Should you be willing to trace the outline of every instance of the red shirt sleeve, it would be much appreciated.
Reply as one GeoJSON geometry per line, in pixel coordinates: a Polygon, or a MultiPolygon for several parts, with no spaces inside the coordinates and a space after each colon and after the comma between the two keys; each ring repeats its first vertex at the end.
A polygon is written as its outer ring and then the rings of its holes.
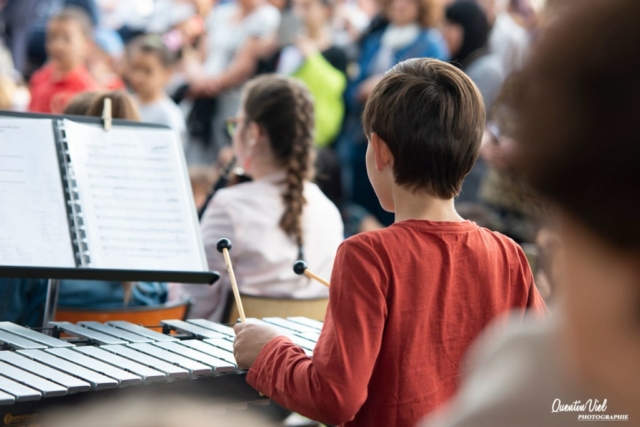
{"type": "Polygon", "coordinates": [[[383,260],[359,241],[348,240],[341,245],[336,256],[331,281],[329,305],[323,328],[312,358],[306,357],[303,351],[286,338],[280,337],[272,340],[264,347],[247,376],[247,380],[254,388],[285,407],[317,421],[335,425],[342,424],[353,419],[367,398],[368,385],[380,348],[387,314],[386,293],[388,278],[385,273],[383,260]]]}

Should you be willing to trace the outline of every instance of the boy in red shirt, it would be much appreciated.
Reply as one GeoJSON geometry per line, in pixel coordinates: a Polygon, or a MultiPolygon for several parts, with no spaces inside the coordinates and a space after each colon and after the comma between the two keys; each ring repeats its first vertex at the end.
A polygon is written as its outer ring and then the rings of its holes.
{"type": "Polygon", "coordinates": [[[236,325],[235,357],[240,367],[249,367],[247,381],[257,390],[287,408],[323,423],[350,426],[410,426],[453,395],[457,387],[460,361],[471,342],[492,318],[510,310],[547,310],[537,290],[524,253],[511,239],[460,218],[454,207],[454,199],[477,157],[485,123],[483,100],[477,88],[458,68],[434,59],[415,59],[402,62],[388,72],[372,92],[362,119],[369,142],[366,157],[368,176],[384,209],[395,213],[395,223],[386,229],[359,234],[345,241],[337,252],[331,279],[329,306],[321,334],[311,359],[289,339],[266,327],[249,323],[236,325]]]}
{"type": "Polygon", "coordinates": [[[33,74],[30,83],[31,101],[28,109],[33,112],[52,113],[60,113],[71,98],[78,93],[97,89],[97,85],[89,73],[84,64],[88,54],[91,41],[91,25],[89,19],[81,9],[69,7],[50,20],[47,27],[47,35],[46,46],[49,62],[33,74]]]}

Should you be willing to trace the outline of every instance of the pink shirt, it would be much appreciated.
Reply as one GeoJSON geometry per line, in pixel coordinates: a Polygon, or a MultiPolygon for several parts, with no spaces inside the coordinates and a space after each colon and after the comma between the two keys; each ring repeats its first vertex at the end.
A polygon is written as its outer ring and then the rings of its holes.
{"type": "MultiPolygon", "coordinates": [[[[205,211],[201,223],[201,232],[209,267],[221,273],[221,279],[212,286],[181,285],[181,292],[186,293],[196,300],[189,317],[220,321],[230,283],[223,257],[216,249],[217,240],[224,237],[229,238],[233,245],[231,256],[238,285],[241,293],[251,295],[303,299],[328,297],[328,291],[325,286],[293,272],[293,266],[298,257],[298,246],[278,225],[285,208],[282,199],[284,173],[276,173],[252,182],[243,183],[218,191],[205,211]]],[[[338,209],[321,191],[314,183],[306,182],[304,190],[306,201],[303,212],[304,253],[307,264],[314,273],[326,278],[330,277],[337,248],[343,240],[343,223],[338,209]]]]}

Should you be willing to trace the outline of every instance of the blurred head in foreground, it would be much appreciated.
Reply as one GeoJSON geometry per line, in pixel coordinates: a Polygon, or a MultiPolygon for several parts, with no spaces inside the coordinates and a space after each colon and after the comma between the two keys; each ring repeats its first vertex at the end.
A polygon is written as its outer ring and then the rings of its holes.
{"type": "Polygon", "coordinates": [[[631,411],[640,408],[640,305],[640,222],[636,219],[640,204],[640,174],[638,170],[640,159],[640,123],[638,119],[640,92],[640,26],[636,23],[640,12],[640,3],[636,0],[578,0],[556,17],[543,34],[511,102],[517,114],[517,147],[511,160],[512,166],[521,171],[533,186],[559,209],[559,227],[565,250],[562,276],[565,341],[572,351],[574,365],[582,378],[604,391],[609,399],[624,402],[631,411]]]}
{"type": "Polygon", "coordinates": [[[151,398],[143,398],[125,399],[123,398],[100,404],[74,406],[72,410],[65,408],[49,414],[45,414],[43,418],[43,425],[50,427],[109,427],[113,426],[124,427],[224,427],[247,426],[263,427],[271,425],[249,410],[229,410],[221,406],[216,406],[209,400],[177,397],[151,398]]]}

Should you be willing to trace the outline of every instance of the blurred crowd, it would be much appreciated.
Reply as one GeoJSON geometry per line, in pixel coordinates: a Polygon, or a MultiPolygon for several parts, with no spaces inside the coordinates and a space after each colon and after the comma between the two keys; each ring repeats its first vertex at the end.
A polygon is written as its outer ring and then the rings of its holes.
{"type": "Polygon", "coordinates": [[[229,170],[233,161],[228,127],[240,104],[243,85],[258,74],[273,73],[288,75],[303,81],[313,96],[315,112],[316,182],[341,211],[347,236],[392,224],[393,214],[383,211],[367,178],[365,162],[366,142],[359,119],[365,102],[382,75],[400,61],[416,57],[431,57],[449,61],[462,69],[477,85],[486,104],[488,121],[479,161],[466,179],[456,205],[462,215],[494,230],[501,231],[520,243],[535,242],[537,229],[530,213],[539,211],[533,197],[526,188],[504,171],[502,159],[511,146],[508,111],[500,108],[501,97],[508,89],[510,77],[522,67],[541,23],[543,0],[80,0],[4,0],[0,2],[0,109],[49,113],[86,114],[92,102],[97,116],[100,110],[95,101],[101,96],[124,97],[128,109],[124,117],[166,125],[180,133],[189,167],[196,202],[200,207],[224,170],[229,170]]]}

